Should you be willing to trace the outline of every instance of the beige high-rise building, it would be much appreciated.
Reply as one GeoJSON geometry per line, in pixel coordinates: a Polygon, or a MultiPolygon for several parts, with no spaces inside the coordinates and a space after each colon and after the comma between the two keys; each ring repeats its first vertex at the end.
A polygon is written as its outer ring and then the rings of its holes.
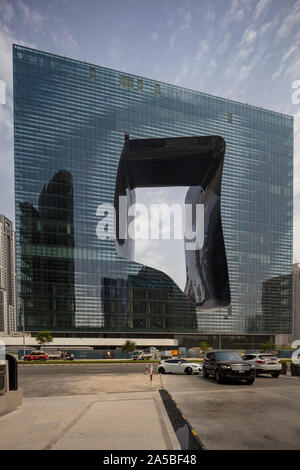
{"type": "Polygon", "coordinates": [[[16,280],[15,257],[15,234],[12,222],[3,215],[0,215],[0,331],[8,334],[12,334],[16,332],[16,280]]]}

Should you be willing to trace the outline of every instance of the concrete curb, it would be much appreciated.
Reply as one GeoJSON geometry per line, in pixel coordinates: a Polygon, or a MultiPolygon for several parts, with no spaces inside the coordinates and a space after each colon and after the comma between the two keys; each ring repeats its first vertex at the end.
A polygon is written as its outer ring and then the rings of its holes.
{"type": "Polygon", "coordinates": [[[200,439],[197,433],[193,428],[179,407],[169,391],[166,389],[163,383],[163,379],[162,376],[160,376],[162,388],[162,391],[166,392],[174,403],[179,414],[180,414],[183,421],[187,426],[190,432],[194,438],[198,446],[200,451],[202,451],[207,450],[207,449],[200,439]]]}
{"type": "Polygon", "coordinates": [[[172,425],[162,400],[160,396],[159,398],[155,399],[155,403],[157,408],[159,418],[162,429],[163,429],[166,442],[168,449],[173,450],[181,450],[181,446],[177,438],[176,433],[175,433],[172,425]]]}

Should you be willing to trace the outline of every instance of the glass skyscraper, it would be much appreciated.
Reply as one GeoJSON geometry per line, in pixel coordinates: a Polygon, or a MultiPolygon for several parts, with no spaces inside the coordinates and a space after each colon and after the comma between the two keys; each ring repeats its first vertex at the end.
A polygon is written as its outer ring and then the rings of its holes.
{"type": "Polygon", "coordinates": [[[50,330],[55,334],[93,334],[113,336],[141,336],[176,335],[180,338],[201,336],[212,344],[217,335],[226,335],[229,346],[260,343],[273,335],[291,333],[292,323],[291,289],[293,206],[293,117],[149,79],[23,47],[13,45],[14,80],[14,127],[16,227],[18,294],[24,301],[26,331],[50,330]],[[231,291],[231,307],[223,310],[203,313],[197,310],[166,274],[119,257],[115,251],[114,240],[97,238],[97,225],[103,221],[102,203],[113,203],[116,173],[126,133],[133,139],[141,138],[219,135],[226,140],[226,152],[223,172],[221,212],[231,291]]]}

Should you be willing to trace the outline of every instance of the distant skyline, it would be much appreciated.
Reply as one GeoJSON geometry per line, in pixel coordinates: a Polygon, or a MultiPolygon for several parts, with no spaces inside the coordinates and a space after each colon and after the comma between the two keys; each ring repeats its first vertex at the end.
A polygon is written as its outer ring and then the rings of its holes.
{"type": "Polygon", "coordinates": [[[293,115],[295,120],[294,229],[294,260],[300,261],[300,103],[292,102],[293,89],[291,84],[300,78],[300,0],[175,0],[112,0],[108,2],[100,0],[53,0],[47,3],[36,0],[0,0],[0,79],[6,84],[6,104],[0,104],[0,212],[14,221],[13,142],[12,85],[12,42],[103,66],[143,76],[284,113],[293,115]]]}

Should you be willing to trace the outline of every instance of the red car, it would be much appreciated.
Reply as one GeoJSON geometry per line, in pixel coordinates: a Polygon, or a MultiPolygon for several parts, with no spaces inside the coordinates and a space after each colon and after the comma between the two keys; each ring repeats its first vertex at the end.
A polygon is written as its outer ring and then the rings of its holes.
{"type": "Polygon", "coordinates": [[[25,361],[38,360],[42,360],[44,361],[48,359],[49,358],[47,354],[45,352],[41,351],[31,351],[31,353],[24,356],[23,359],[25,361]]]}

